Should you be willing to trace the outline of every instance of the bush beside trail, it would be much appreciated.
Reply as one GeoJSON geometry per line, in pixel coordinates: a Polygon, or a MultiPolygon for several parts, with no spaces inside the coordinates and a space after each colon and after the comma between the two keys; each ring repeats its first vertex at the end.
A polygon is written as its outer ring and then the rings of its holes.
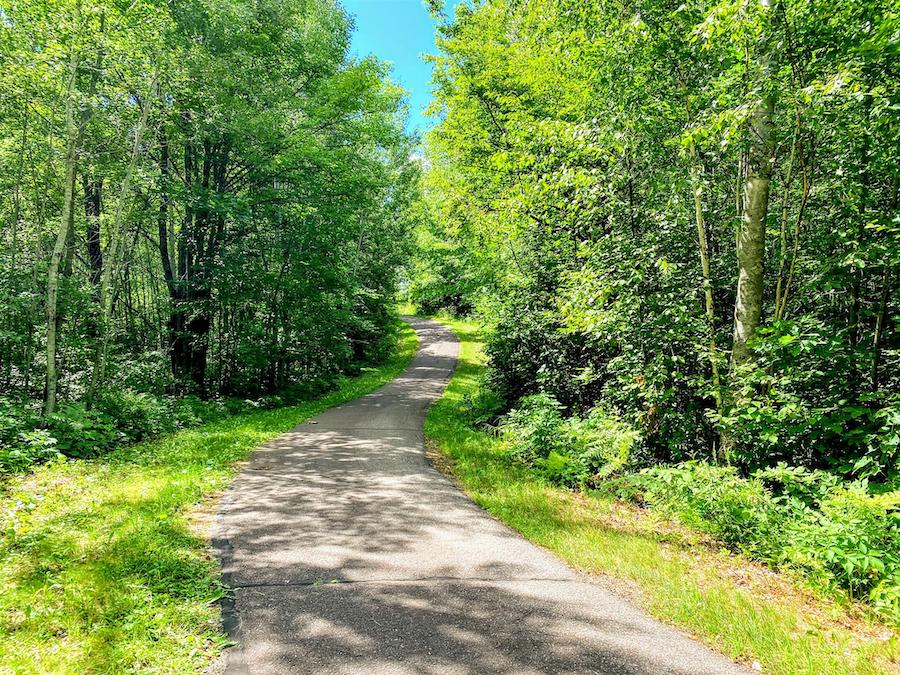
{"type": "Polygon", "coordinates": [[[528,395],[500,421],[499,430],[509,460],[530,466],[551,483],[579,489],[598,491],[635,502],[675,518],[694,529],[709,534],[733,550],[793,574],[822,589],[869,603],[882,618],[900,626],[900,489],[863,480],[847,481],[831,472],[789,466],[785,463],[743,474],[738,467],[713,465],[700,460],[639,469],[632,453],[639,445],[639,433],[599,407],[585,417],[565,416],[563,406],[548,394],[528,395]]]}

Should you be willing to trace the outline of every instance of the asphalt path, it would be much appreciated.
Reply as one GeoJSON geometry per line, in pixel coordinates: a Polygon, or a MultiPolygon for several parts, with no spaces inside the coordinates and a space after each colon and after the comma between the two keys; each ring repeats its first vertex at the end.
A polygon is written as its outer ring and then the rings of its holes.
{"type": "Polygon", "coordinates": [[[480,509],[428,463],[423,448],[423,420],[429,406],[441,395],[455,367],[459,343],[448,329],[433,321],[408,319],[419,335],[420,349],[407,371],[376,392],[330,410],[259,448],[222,499],[214,528],[214,542],[225,582],[233,588],[233,598],[225,603],[225,625],[236,644],[228,650],[226,670],[230,673],[734,673],[745,671],[680,632],[661,623],[527,541],[480,509]]]}

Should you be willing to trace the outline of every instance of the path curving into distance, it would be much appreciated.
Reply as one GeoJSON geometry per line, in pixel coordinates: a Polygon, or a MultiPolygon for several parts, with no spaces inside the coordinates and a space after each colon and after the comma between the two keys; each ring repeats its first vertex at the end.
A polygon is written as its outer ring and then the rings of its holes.
{"type": "Polygon", "coordinates": [[[733,673],[745,671],[598,586],[485,513],[428,463],[423,450],[423,422],[428,407],[441,395],[455,367],[459,344],[451,332],[437,322],[410,318],[420,340],[420,350],[406,372],[376,392],[330,410],[259,448],[224,496],[216,519],[214,542],[226,582],[234,589],[234,600],[225,607],[226,626],[236,644],[227,654],[228,673],[627,673],[733,673]]]}

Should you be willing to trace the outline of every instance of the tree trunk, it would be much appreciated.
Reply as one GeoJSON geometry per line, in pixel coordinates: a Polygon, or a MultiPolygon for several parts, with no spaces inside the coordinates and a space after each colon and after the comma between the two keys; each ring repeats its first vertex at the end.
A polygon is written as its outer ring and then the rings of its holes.
{"type": "Polygon", "coordinates": [[[772,129],[774,110],[774,97],[766,93],[752,116],[750,126],[750,138],[740,231],[737,240],[738,279],[734,313],[734,333],[732,357],[732,372],[750,358],[748,343],[755,335],[760,322],[763,299],[763,264],[765,248],[765,229],[769,203],[769,195],[774,156],[772,129]]]}
{"type": "Polygon", "coordinates": [[[102,212],[102,179],[90,179],[86,175],[83,179],[84,201],[85,214],[87,221],[86,238],[88,263],[90,272],[90,281],[95,294],[99,294],[99,289],[103,267],[103,256],[101,242],[101,230],[100,219],[102,212]]]}
{"type": "MultiPolygon", "coordinates": [[[[868,219],[870,196],[871,171],[870,152],[870,140],[872,96],[866,96],[863,100],[863,124],[862,141],[859,160],[860,174],[860,196],[858,209],[856,250],[863,249],[867,238],[866,223],[868,219]]],[[[851,294],[848,324],[850,345],[854,347],[859,344],[861,336],[860,316],[861,310],[863,285],[865,273],[864,267],[855,266],[851,294]]],[[[872,78],[866,69],[865,83],[869,91],[873,85],[872,78]]]]}
{"type": "Polygon", "coordinates": [[[27,136],[29,120],[28,111],[28,106],[24,105],[23,114],[21,143],[19,151],[19,162],[16,183],[13,198],[13,205],[11,263],[11,267],[14,272],[18,269],[18,253],[19,245],[18,238],[21,225],[22,215],[22,191],[25,163],[27,136]]]}
{"type": "Polygon", "coordinates": [[[884,328],[887,317],[887,307],[890,293],[891,275],[891,267],[885,267],[882,279],[882,291],[876,316],[876,324],[873,339],[872,348],[873,352],[871,370],[871,382],[873,391],[878,391],[880,386],[879,376],[880,362],[884,328]]]}
{"type": "MultiPolygon", "coordinates": [[[[744,162],[744,177],[740,219],[736,239],[736,251],[738,274],[734,313],[732,350],[729,377],[728,405],[735,402],[735,393],[740,387],[739,376],[741,368],[751,360],[749,343],[756,335],[762,313],[764,281],[765,232],[770,196],[770,186],[775,154],[773,139],[774,97],[770,88],[772,84],[772,59],[769,28],[767,27],[759,45],[760,82],[761,88],[760,98],[751,116],[748,127],[749,139],[744,162]]],[[[728,461],[735,441],[727,429],[723,429],[720,440],[722,456],[728,461]]],[[[760,0],[761,7],[771,12],[771,0],[760,0]]]]}
{"type": "Polygon", "coordinates": [[[168,230],[169,224],[170,186],[170,167],[169,148],[168,139],[164,131],[160,131],[159,138],[160,153],[159,157],[160,183],[160,197],[157,224],[158,234],[158,248],[162,265],[164,279],[171,295],[174,282],[168,230]]]}
{"type": "MultiPolygon", "coordinates": [[[[57,399],[58,376],[57,369],[57,342],[59,322],[58,303],[59,279],[69,238],[73,212],[75,179],[79,153],[80,137],[80,127],[76,121],[75,83],[80,62],[80,55],[73,39],[72,51],[69,64],[70,74],[66,90],[66,111],[65,115],[66,147],[64,190],[64,198],[58,233],[52,253],[48,271],[47,288],[47,300],[46,383],[43,415],[50,415],[55,411],[57,399]]],[[[80,27],[81,15],[80,1],[76,0],[73,21],[76,30],[80,27]]]]}
{"type": "Polygon", "coordinates": [[[212,323],[203,304],[209,299],[204,294],[198,295],[194,293],[186,294],[176,290],[168,327],[171,337],[171,361],[173,376],[181,382],[187,381],[191,383],[195,392],[203,398],[206,394],[205,380],[208,350],[208,337],[212,323]]]}
{"type": "MultiPolygon", "coordinates": [[[[713,298],[706,228],[703,210],[702,189],[696,146],[692,141],[691,146],[691,185],[694,198],[695,214],[705,302],[705,306],[709,335],[708,344],[715,403],[717,412],[720,417],[723,411],[720,376],[718,366],[718,352],[715,337],[715,314],[713,298]]],[[[714,462],[720,460],[719,453],[714,446],[712,454],[714,462]]]]}
{"type": "MultiPolygon", "coordinates": [[[[153,96],[147,96],[144,101],[140,116],[137,123],[130,160],[121,184],[120,191],[110,233],[110,240],[104,260],[100,282],[100,338],[87,398],[91,400],[105,374],[105,370],[111,329],[110,325],[114,293],[115,276],[121,267],[124,247],[124,222],[125,206],[130,195],[131,182],[141,151],[142,136],[148,120],[149,110],[153,96]]],[[[155,89],[155,82],[150,88],[155,89]]]]}
{"type": "MultiPolygon", "coordinates": [[[[189,205],[186,209],[177,244],[177,276],[169,286],[172,305],[168,326],[170,336],[172,373],[177,381],[190,384],[193,390],[204,398],[207,393],[206,371],[207,367],[209,338],[213,322],[209,304],[210,297],[209,280],[211,262],[216,258],[224,232],[224,219],[204,205],[195,209],[189,205]]],[[[227,145],[206,139],[201,145],[185,141],[183,178],[188,193],[199,187],[204,193],[212,189],[218,193],[224,193],[228,155],[227,145]]],[[[182,118],[186,136],[190,134],[190,116],[183,113],[182,118]]],[[[166,267],[164,245],[160,242],[160,253],[166,267]]],[[[163,177],[169,178],[167,168],[163,177]]]]}

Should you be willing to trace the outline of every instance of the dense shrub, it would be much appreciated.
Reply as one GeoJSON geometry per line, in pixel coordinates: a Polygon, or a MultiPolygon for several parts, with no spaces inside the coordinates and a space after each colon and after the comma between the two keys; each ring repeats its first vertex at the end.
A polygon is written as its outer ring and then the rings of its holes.
{"type": "Polygon", "coordinates": [[[89,410],[82,404],[67,404],[59,407],[55,413],[47,417],[45,421],[50,435],[56,439],[56,446],[60,452],[68,457],[79,458],[92,457],[111,450],[117,443],[127,439],[127,435],[116,428],[115,420],[99,410],[89,410]]]}
{"type": "Polygon", "coordinates": [[[602,350],[592,350],[583,336],[562,332],[562,323],[546,305],[549,301],[536,295],[523,294],[520,304],[512,308],[501,308],[495,318],[499,327],[489,333],[485,347],[491,366],[488,375],[488,386],[504,400],[507,406],[511,406],[524,397],[542,392],[549,394],[570,410],[583,413],[591,409],[600,398],[603,383],[591,375],[603,370],[605,360],[602,350]]]}
{"type": "Polygon", "coordinates": [[[37,410],[16,404],[6,399],[0,398],[0,474],[26,470],[32,465],[55,458],[59,453],[56,447],[56,440],[47,431],[34,429],[37,423],[37,410]]]}
{"type": "Polygon", "coordinates": [[[846,589],[855,597],[868,600],[884,614],[900,621],[900,491],[876,495],[870,494],[862,483],[839,487],[823,499],[819,510],[808,510],[788,523],[782,537],[784,560],[812,577],[826,580],[829,584],[846,589]]]}
{"type": "Polygon", "coordinates": [[[636,431],[598,407],[585,417],[565,416],[565,407],[549,394],[526,395],[498,426],[510,460],[527,465],[554,483],[570,486],[589,486],[655,509],[723,542],[727,547],[778,568],[786,569],[825,589],[846,592],[850,597],[867,601],[887,620],[900,623],[900,490],[884,486],[874,487],[864,480],[849,482],[832,472],[789,466],[785,462],[744,475],[737,466],[717,466],[701,461],[654,466],[622,475],[622,471],[634,466],[632,453],[640,439],[636,431]]]}
{"type": "Polygon", "coordinates": [[[757,470],[752,474],[755,478],[761,480],[768,489],[783,503],[788,504],[798,509],[803,507],[816,508],[837,488],[842,484],[841,478],[835,474],[821,470],[810,470],[803,467],[792,467],[780,461],[776,466],[770,468],[757,470]]]}
{"type": "Polygon", "coordinates": [[[598,407],[583,418],[576,416],[564,417],[562,404],[544,393],[523,398],[517,407],[508,414],[501,424],[501,431],[510,455],[513,459],[536,467],[551,481],[565,485],[581,485],[607,477],[624,469],[629,462],[631,450],[640,437],[633,429],[598,407]]]}
{"type": "Polygon", "coordinates": [[[600,408],[594,408],[584,420],[574,416],[568,420],[564,432],[565,449],[584,467],[584,473],[594,481],[608,477],[623,470],[630,462],[632,449],[640,440],[639,434],[629,426],[600,408]]]}
{"type": "Polygon", "coordinates": [[[845,335],[810,317],[803,317],[796,321],[781,321],[770,327],[763,327],[753,343],[756,360],[744,368],[732,408],[721,423],[735,444],[734,459],[752,469],[774,465],[778,460],[793,465],[820,467],[855,477],[889,477],[900,461],[900,396],[896,393],[866,390],[853,392],[858,378],[847,380],[854,367],[870,358],[858,348],[847,345],[845,335]]]}
{"type": "Polygon", "coordinates": [[[21,432],[13,443],[0,442],[0,474],[25,471],[33,465],[64,457],[57,448],[56,439],[52,437],[48,431],[38,429],[31,431],[21,432]]]}
{"type": "Polygon", "coordinates": [[[471,392],[466,394],[459,405],[459,415],[472,427],[495,433],[499,424],[507,408],[501,397],[492,389],[486,385],[485,376],[482,372],[479,376],[479,383],[471,392]]]}
{"type": "Polygon", "coordinates": [[[545,394],[523,397],[518,406],[507,415],[501,427],[502,432],[511,456],[518,461],[531,465],[562,448],[561,430],[563,426],[562,406],[553,398],[545,394]]]}
{"type": "Polygon", "coordinates": [[[678,465],[653,467],[627,477],[626,481],[644,504],[677,517],[688,525],[722,540],[731,548],[742,551],[755,558],[774,561],[777,556],[775,539],[780,536],[784,515],[776,499],[759,478],[746,479],[741,477],[735,467],[720,467],[701,462],[690,462],[678,465]]]}
{"type": "MultiPolygon", "coordinates": [[[[640,350],[622,343],[620,338],[632,320],[637,321],[638,307],[631,307],[621,316],[606,311],[602,326],[589,322],[590,330],[580,324],[567,312],[559,313],[559,298],[520,289],[492,313],[493,330],[489,333],[486,346],[490,366],[488,383],[510,408],[522,397],[544,392],[552,396],[573,413],[584,416],[597,407],[616,411],[641,433],[641,442],[633,454],[660,461],[678,461],[708,456],[710,444],[705,441],[712,429],[706,401],[689,394],[703,368],[697,361],[694,339],[686,340],[675,334],[675,321],[688,321],[684,312],[660,309],[660,321],[653,326],[654,338],[645,337],[646,345],[659,345],[640,350]]],[[[660,302],[661,307],[675,308],[678,292],[670,287],[660,302]]],[[[581,279],[578,286],[586,288],[581,279]]]]}
{"type": "MultiPolygon", "coordinates": [[[[175,399],[172,404],[173,417],[179,428],[186,428],[217,420],[227,416],[230,412],[225,402],[218,400],[203,400],[195,396],[186,396],[175,399]]],[[[240,412],[240,409],[246,409],[245,405],[238,409],[233,409],[234,413],[240,412]]]]}
{"type": "Polygon", "coordinates": [[[824,588],[845,591],[851,597],[869,602],[882,616],[895,623],[900,622],[900,489],[876,494],[865,481],[847,483],[830,473],[780,465],[743,478],[734,467],[713,466],[700,461],[671,466],[655,467],[630,474],[608,484],[607,488],[681,520],[690,526],[710,534],[751,557],[791,571],[824,588]]]}
{"type": "Polygon", "coordinates": [[[10,445],[17,440],[20,433],[34,427],[32,421],[36,419],[36,412],[32,409],[16,404],[4,398],[0,398],[0,445],[10,445]]]}
{"type": "Polygon", "coordinates": [[[136,441],[174,431],[177,426],[177,421],[173,414],[172,403],[169,399],[158,397],[128,389],[115,392],[104,392],[97,402],[96,409],[115,422],[116,429],[122,433],[127,440],[136,441]]]}

